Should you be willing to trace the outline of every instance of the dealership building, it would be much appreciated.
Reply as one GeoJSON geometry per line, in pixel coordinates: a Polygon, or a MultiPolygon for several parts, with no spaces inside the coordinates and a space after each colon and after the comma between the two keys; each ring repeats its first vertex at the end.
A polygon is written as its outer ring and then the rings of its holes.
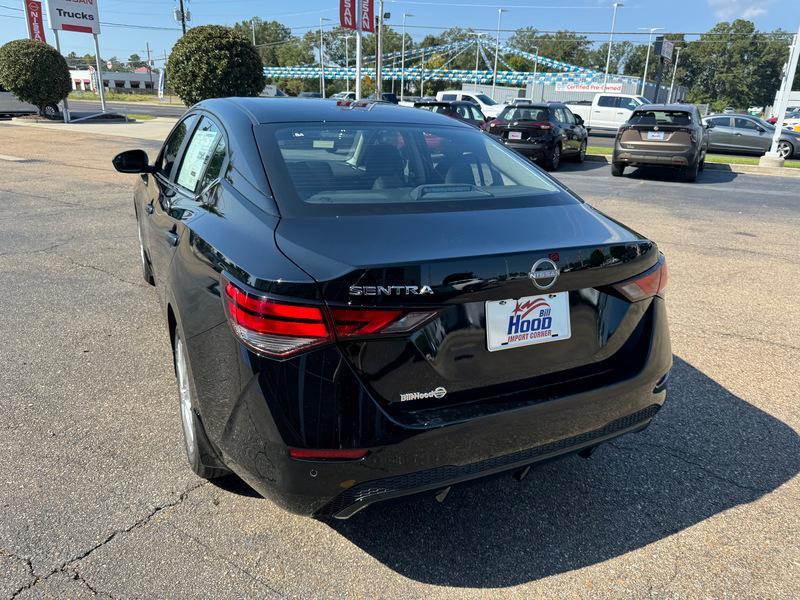
{"type": "MultiPolygon", "coordinates": [[[[132,92],[153,93],[158,84],[158,74],[149,72],[145,66],[130,72],[102,71],[103,86],[106,90],[132,92]]],[[[71,69],[70,72],[72,89],[82,91],[95,91],[95,82],[96,70],[71,69]]]]}

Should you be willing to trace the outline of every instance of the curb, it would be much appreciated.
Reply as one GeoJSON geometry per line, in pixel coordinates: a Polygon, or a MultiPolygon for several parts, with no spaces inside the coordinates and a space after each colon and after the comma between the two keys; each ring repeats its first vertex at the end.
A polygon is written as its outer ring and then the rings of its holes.
{"type": "MultiPolygon", "coordinates": [[[[707,170],[711,170],[728,172],[769,176],[793,177],[800,178],[800,169],[788,167],[777,168],[773,167],[763,167],[755,165],[745,165],[722,163],[714,163],[706,162],[705,167],[707,170]]],[[[602,162],[611,165],[611,158],[607,155],[586,155],[585,160],[596,162],[602,162]]]]}

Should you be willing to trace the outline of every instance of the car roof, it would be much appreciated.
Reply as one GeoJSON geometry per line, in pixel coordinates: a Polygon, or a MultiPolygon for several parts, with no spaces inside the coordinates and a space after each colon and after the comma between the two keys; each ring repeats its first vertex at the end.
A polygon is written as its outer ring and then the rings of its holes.
{"type": "Polygon", "coordinates": [[[229,115],[234,120],[246,116],[252,124],[261,124],[291,122],[362,122],[458,126],[469,127],[442,115],[426,111],[415,110],[385,102],[345,102],[327,99],[285,98],[278,99],[272,98],[246,97],[242,98],[227,98],[206,100],[198,104],[196,108],[202,108],[218,115],[223,118],[229,115]]]}
{"type": "Polygon", "coordinates": [[[672,103],[668,104],[644,104],[639,106],[634,109],[635,111],[654,110],[679,111],[690,111],[696,108],[693,104],[688,104],[672,103]]]}
{"type": "Polygon", "coordinates": [[[529,108],[548,109],[549,107],[562,105],[562,102],[517,102],[517,103],[508,105],[505,107],[510,108],[529,108]]]}

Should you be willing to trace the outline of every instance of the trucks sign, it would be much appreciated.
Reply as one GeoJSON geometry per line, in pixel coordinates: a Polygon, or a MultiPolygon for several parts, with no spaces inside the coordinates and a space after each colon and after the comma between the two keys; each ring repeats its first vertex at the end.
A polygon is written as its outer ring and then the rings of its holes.
{"type": "Polygon", "coordinates": [[[48,0],[47,4],[50,23],[53,30],[60,30],[96,34],[100,34],[100,26],[97,0],[48,0]]]}

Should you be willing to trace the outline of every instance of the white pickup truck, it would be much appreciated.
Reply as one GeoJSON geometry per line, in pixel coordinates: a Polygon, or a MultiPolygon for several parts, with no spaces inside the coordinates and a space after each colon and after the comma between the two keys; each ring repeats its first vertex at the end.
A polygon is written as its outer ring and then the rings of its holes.
{"type": "Polygon", "coordinates": [[[615,131],[628,120],[634,109],[644,104],[651,103],[648,99],[642,96],[622,94],[597,93],[591,102],[565,102],[573,114],[581,116],[586,130],[600,130],[615,131]]]}

